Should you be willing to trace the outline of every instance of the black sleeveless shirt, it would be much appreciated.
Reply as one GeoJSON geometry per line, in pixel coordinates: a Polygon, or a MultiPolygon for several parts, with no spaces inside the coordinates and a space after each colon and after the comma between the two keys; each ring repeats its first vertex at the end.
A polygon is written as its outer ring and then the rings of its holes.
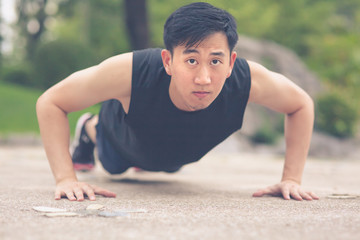
{"type": "Polygon", "coordinates": [[[233,133],[241,128],[245,109],[248,101],[251,81],[248,63],[243,59],[237,59],[230,77],[226,80],[223,88],[219,95],[210,106],[202,110],[191,112],[182,111],[173,104],[169,96],[169,86],[171,78],[165,71],[161,57],[161,49],[147,49],[133,52],[132,82],[131,99],[128,114],[125,113],[120,102],[116,100],[110,100],[103,103],[100,113],[100,124],[108,140],[119,154],[119,161],[123,159],[146,170],[155,171],[163,171],[179,168],[185,164],[197,161],[213,148],[233,133]]]}

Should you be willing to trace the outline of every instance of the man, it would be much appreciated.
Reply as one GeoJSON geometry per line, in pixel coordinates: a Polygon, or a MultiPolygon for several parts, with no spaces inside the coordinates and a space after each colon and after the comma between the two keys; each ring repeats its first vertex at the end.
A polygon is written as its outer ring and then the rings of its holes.
{"type": "Polygon", "coordinates": [[[286,146],[285,164],[281,183],[258,191],[252,196],[281,195],[286,199],[306,200],[319,199],[315,194],[303,190],[300,186],[302,174],[308,151],[313,125],[313,102],[306,93],[282,75],[270,71],[256,63],[238,58],[233,49],[238,39],[235,20],[229,13],[205,3],[193,3],[177,10],[168,19],[164,27],[164,41],[166,49],[150,49],[122,54],[108,59],[98,65],[75,73],[46,91],[37,101],[37,112],[40,129],[48,159],[56,181],[55,200],[65,196],[70,200],[83,200],[86,194],[90,200],[95,200],[95,193],[108,197],[115,197],[115,193],[77,180],[74,169],[91,169],[94,163],[93,150],[96,143],[100,160],[105,169],[112,174],[122,173],[130,167],[138,167],[144,170],[174,172],[180,169],[185,164],[196,161],[231,134],[241,128],[244,112],[248,101],[257,103],[286,114],[285,128],[286,146]],[[99,116],[83,115],[77,123],[76,145],[72,157],[69,151],[69,128],[66,114],[83,109],[100,102],[104,102],[99,116]]]}

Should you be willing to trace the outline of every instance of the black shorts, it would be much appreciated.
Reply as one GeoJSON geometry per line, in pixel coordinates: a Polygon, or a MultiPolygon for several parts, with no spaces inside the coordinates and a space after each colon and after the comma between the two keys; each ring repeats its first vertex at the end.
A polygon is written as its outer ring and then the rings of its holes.
{"type": "Polygon", "coordinates": [[[98,157],[104,168],[107,171],[111,174],[120,174],[126,171],[128,168],[133,167],[130,163],[121,158],[121,156],[104,135],[104,133],[102,130],[101,124],[98,123],[96,126],[96,144],[98,153],[98,157]]]}

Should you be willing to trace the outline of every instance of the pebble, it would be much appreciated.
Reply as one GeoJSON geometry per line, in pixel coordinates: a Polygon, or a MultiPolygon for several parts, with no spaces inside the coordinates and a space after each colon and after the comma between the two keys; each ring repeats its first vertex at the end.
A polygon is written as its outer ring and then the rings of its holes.
{"type": "Polygon", "coordinates": [[[50,213],[46,213],[45,216],[50,217],[69,217],[80,216],[76,213],[72,212],[54,212],[50,213]]]}
{"type": "Polygon", "coordinates": [[[330,194],[332,195],[328,195],[327,198],[334,199],[354,199],[358,197],[359,196],[347,194],[330,194]]]}
{"type": "Polygon", "coordinates": [[[99,211],[100,210],[79,210],[74,212],[78,214],[78,216],[82,217],[93,216],[97,216],[99,211]]]}
{"type": "Polygon", "coordinates": [[[45,213],[44,216],[51,217],[76,217],[93,216],[112,217],[122,217],[126,216],[130,213],[145,213],[149,212],[145,209],[126,209],[111,211],[99,211],[104,208],[104,206],[100,204],[92,204],[88,206],[85,209],[73,212],[69,212],[65,209],[56,208],[41,206],[37,206],[33,207],[34,210],[45,213]]]}
{"type": "Polygon", "coordinates": [[[104,217],[123,217],[129,215],[126,212],[120,211],[106,212],[108,211],[101,211],[103,212],[99,212],[98,215],[104,217]]]}
{"type": "Polygon", "coordinates": [[[67,212],[67,210],[65,209],[56,208],[41,206],[37,206],[33,207],[34,210],[39,212],[52,213],[67,212]]]}
{"type": "Polygon", "coordinates": [[[93,204],[89,205],[86,209],[87,210],[99,210],[104,208],[104,206],[100,204],[93,204]]]}
{"type": "Polygon", "coordinates": [[[119,211],[127,213],[145,213],[149,212],[145,209],[124,209],[120,210],[116,210],[119,211]]]}

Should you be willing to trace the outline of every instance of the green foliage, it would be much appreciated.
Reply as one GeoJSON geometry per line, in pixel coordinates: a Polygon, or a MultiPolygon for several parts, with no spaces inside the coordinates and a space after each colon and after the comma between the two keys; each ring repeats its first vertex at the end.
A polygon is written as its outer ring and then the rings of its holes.
{"type": "Polygon", "coordinates": [[[263,125],[262,127],[257,130],[251,138],[252,142],[257,143],[265,144],[269,144],[270,145],[275,143],[279,136],[279,132],[267,125],[263,125]]]}
{"type": "Polygon", "coordinates": [[[313,46],[309,56],[309,63],[314,67],[323,78],[326,81],[333,86],[344,88],[348,88],[348,93],[355,99],[360,100],[359,96],[360,86],[360,78],[357,76],[360,71],[360,48],[359,43],[360,37],[355,34],[347,34],[339,36],[329,34],[319,37],[315,37],[310,41],[313,46]],[[318,42],[322,42],[319,46],[318,42]]]}
{"type": "MultiPolygon", "coordinates": [[[[9,134],[14,132],[21,133],[39,133],[35,107],[37,99],[38,99],[42,92],[38,90],[30,89],[0,82],[0,107],[1,111],[0,118],[0,135],[4,135],[9,134]]],[[[78,112],[70,113],[69,117],[70,127],[73,135],[77,119],[79,118],[82,113],[87,112],[98,113],[99,105],[97,105],[84,110],[78,112]]]]}
{"type": "Polygon", "coordinates": [[[2,71],[2,81],[6,82],[7,83],[15,84],[25,86],[32,86],[33,84],[33,77],[34,75],[31,67],[26,64],[19,64],[17,65],[4,67],[2,71]]]}
{"type": "MultiPolygon", "coordinates": [[[[262,39],[271,40],[293,49],[327,85],[346,90],[347,97],[355,102],[360,102],[360,80],[359,76],[360,68],[360,1],[356,0],[339,1],[335,0],[232,0],[221,1],[214,0],[204,0],[230,12],[237,20],[239,33],[262,39]]],[[[58,4],[58,12],[48,15],[41,37],[37,38],[41,46],[36,50],[37,56],[32,62],[24,63],[22,58],[12,67],[6,68],[0,72],[7,82],[22,84],[26,86],[35,85],[43,89],[52,85],[77,70],[93,65],[110,56],[131,50],[125,28],[123,0],[62,0],[60,1],[46,1],[50,4],[58,4]],[[31,73],[36,73],[35,78],[31,73]]],[[[148,5],[152,47],[163,47],[163,25],[171,12],[184,5],[198,0],[147,0],[148,5]]],[[[28,26],[18,21],[15,29],[23,29],[17,33],[15,54],[12,61],[20,59],[16,53],[26,53],[23,49],[31,36],[23,35],[28,26]]]]}
{"type": "Polygon", "coordinates": [[[349,103],[344,96],[337,93],[330,93],[322,96],[318,98],[317,102],[317,106],[318,112],[316,119],[316,125],[318,129],[325,132],[337,137],[345,138],[354,136],[356,132],[356,125],[359,120],[359,118],[356,107],[349,103]]]}
{"type": "Polygon", "coordinates": [[[0,132],[1,134],[13,132],[37,132],[37,124],[35,111],[35,107],[36,99],[40,96],[41,92],[36,90],[31,90],[26,88],[8,84],[0,83],[0,107],[1,111],[0,118],[0,132]]]}
{"type": "Polygon", "coordinates": [[[60,3],[57,18],[61,21],[57,21],[55,25],[48,31],[56,36],[79,41],[91,47],[96,51],[96,55],[101,59],[130,50],[130,45],[128,42],[123,11],[123,1],[119,0],[108,0],[104,1],[92,0],[65,0],[60,3]]]}
{"type": "Polygon", "coordinates": [[[41,45],[36,52],[34,59],[34,68],[36,72],[37,76],[36,80],[35,85],[41,89],[46,89],[63,79],[72,73],[76,71],[90,66],[96,64],[95,58],[93,54],[91,49],[83,44],[73,41],[60,39],[41,45]]]}

